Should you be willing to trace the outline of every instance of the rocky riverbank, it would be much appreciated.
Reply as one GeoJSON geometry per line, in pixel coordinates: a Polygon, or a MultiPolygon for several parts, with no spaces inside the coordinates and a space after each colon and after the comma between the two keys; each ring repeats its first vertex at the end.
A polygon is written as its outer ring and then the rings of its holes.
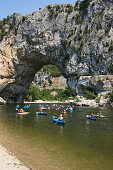
{"type": "Polygon", "coordinates": [[[70,104],[71,103],[76,105],[77,106],[81,106],[96,107],[113,107],[113,103],[111,102],[107,102],[107,100],[105,101],[104,99],[102,102],[102,99],[100,103],[98,103],[94,100],[90,100],[84,99],[84,98],[79,96],[79,98],[78,96],[76,100],[67,100],[62,102],[60,101],[49,101],[37,100],[30,102],[26,101],[23,103],[69,103],[70,104]]]}
{"type": "Polygon", "coordinates": [[[6,104],[6,101],[2,98],[0,96],[0,104],[6,104]]]}
{"type": "Polygon", "coordinates": [[[7,149],[1,145],[0,146],[0,170],[28,170],[30,169],[26,167],[11,153],[9,153],[7,149]]]}

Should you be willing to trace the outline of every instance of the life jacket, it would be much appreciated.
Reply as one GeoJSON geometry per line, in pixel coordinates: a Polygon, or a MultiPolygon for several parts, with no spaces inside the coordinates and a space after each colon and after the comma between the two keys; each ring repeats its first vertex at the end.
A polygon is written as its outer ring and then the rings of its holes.
{"type": "Polygon", "coordinates": [[[59,117],[59,120],[63,120],[63,117],[59,117]]]}

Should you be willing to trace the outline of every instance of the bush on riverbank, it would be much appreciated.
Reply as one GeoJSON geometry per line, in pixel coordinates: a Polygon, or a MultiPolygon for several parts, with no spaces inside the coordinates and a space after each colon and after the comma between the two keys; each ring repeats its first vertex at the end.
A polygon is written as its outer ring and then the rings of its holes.
{"type": "Polygon", "coordinates": [[[75,98],[75,96],[70,90],[67,86],[65,89],[66,90],[60,89],[45,89],[41,91],[40,89],[33,85],[31,85],[29,91],[28,91],[26,96],[25,99],[25,100],[30,101],[38,100],[51,101],[55,100],[62,101],[69,100],[70,98],[73,99],[75,98]],[[56,93],[56,95],[51,94],[54,90],[56,93]]]}
{"type": "Polygon", "coordinates": [[[113,102],[113,90],[112,93],[110,95],[110,102],[113,102]]]}
{"type": "Polygon", "coordinates": [[[87,99],[91,100],[96,98],[96,96],[93,92],[86,90],[85,93],[87,99]]]}

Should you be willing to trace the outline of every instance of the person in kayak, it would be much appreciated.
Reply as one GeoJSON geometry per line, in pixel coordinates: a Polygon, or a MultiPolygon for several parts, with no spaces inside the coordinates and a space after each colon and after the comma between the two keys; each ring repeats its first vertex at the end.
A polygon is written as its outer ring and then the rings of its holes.
{"type": "Polygon", "coordinates": [[[61,122],[63,120],[63,116],[64,115],[60,114],[59,119],[61,122]]]}
{"type": "Polygon", "coordinates": [[[20,108],[19,113],[23,113],[24,111],[25,110],[21,109],[20,108]]]}
{"type": "Polygon", "coordinates": [[[66,114],[66,110],[65,109],[63,113],[66,114]]]}
{"type": "Polygon", "coordinates": [[[100,110],[99,116],[103,116],[100,110]]]}
{"type": "Polygon", "coordinates": [[[91,115],[91,118],[94,118],[93,112],[91,115]]]}
{"type": "Polygon", "coordinates": [[[103,116],[101,112],[101,110],[98,114],[99,117],[103,116]]]}

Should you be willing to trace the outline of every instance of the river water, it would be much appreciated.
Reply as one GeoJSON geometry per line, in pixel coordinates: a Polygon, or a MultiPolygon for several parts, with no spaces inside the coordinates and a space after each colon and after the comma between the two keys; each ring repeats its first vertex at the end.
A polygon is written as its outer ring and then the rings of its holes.
{"type": "MultiPolygon", "coordinates": [[[[16,114],[15,105],[0,105],[0,143],[4,145],[10,151],[14,153],[17,158],[21,160],[25,165],[33,170],[113,170],[113,109],[107,108],[96,108],[82,107],[78,107],[71,113],[67,112],[64,116],[64,119],[66,122],[65,126],[58,125],[53,123],[52,118],[53,115],[58,116],[63,110],[56,110],[53,108],[49,110],[44,111],[48,114],[44,116],[40,116],[36,114],[36,111],[39,111],[39,104],[32,104],[30,110],[29,108],[30,113],[28,115],[22,116],[16,114]],[[86,114],[96,113],[101,110],[104,115],[108,116],[105,118],[99,118],[95,121],[90,120],[86,118],[86,114]]],[[[62,104],[66,107],[68,105],[62,104]]]]}

